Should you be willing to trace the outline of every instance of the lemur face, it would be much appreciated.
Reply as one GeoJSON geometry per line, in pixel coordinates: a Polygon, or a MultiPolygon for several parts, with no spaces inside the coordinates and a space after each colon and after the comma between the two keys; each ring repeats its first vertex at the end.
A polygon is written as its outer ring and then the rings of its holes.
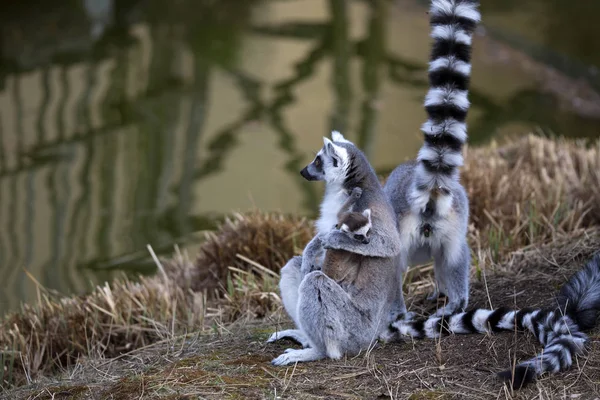
{"type": "Polygon", "coordinates": [[[364,244],[368,244],[370,240],[370,233],[372,225],[371,218],[371,209],[367,209],[360,213],[357,212],[353,213],[348,213],[339,224],[340,230],[352,236],[356,240],[360,241],[364,244]]]}
{"type": "MultiPolygon", "coordinates": [[[[312,181],[343,182],[345,178],[349,160],[347,148],[337,145],[328,138],[324,138],[324,145],[317,154],[313,161],[299,172],[307,180],[312,181]]],[[[342,137],[338,132],[333,134],[334,139],[341,137],[341,142],[349,142],[342,137]]]]}

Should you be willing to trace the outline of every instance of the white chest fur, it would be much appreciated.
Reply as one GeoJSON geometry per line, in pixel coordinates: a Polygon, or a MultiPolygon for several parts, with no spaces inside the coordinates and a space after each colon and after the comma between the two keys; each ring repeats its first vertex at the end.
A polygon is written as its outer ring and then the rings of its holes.
{"type": "Polygon", "coordinates": [[[320,208],[320,218],[316,223],[317,229],[319,234],[324,234],[330,232],[337,223],[337,215],[340,209],[349,196],[342,188],[333,190],[327,190],[320,208]]]}

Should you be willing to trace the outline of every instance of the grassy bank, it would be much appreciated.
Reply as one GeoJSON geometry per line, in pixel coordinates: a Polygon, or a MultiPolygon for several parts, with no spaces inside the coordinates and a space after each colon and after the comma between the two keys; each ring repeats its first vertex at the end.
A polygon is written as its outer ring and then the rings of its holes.
{"type": "MultiPolygon", "coordinates": [[[[216,232],[208,236],[194,259],[176,251],[172,259],[159,261],[159,274],[133,282],[124,279],[101,286],[85,297],[62,298],[39,288],[38,302],[3,318],[0,334],[3,367],[2,387],[29,386],[11,390],[9,398],[56,398],[61,397],[101,398],[110,394],[115,398],[137,398],[141,395],[178,398],[183,395],[272,397],[282,392],[299,397],[328,396],[343,390],[351,397],[372,397],[419,393],[416,398],[442,398],[466,392],[463,386],[482,396],[497,393],[502,385],[490,383],[491,372],[508,366],[508,360],[534,354],[539,347],[524,335],[450,337],[435,344],[424,342],[384,346],[357,358],[336,363],[327,361],[286,369],[272,367],[266,362],[285,348],[283,344],[264,346],[268,331],[289,325],[281,308],[277,287],[279,269],[293,254],[299,254],[312,234],[312,222],[300,218],[256,212],[233,216],[216,232]]],[[[543,139],[531,136],[505,147],[468,148],[462,177],[469,193],[472,213],[470,239],[473,252],[472,305],[542,305],[581,262],[599,248],[600,206],[600,144],[589,146],[569,141],[543,139]]],[[[555,380],[543,380],[536,389],[547,390],[547,399],[568,387],[572,393],[583,390],[599,392],[600,363],[597,351],[585,360],[586,365],[555,380]]],[[[433,306],[423,302],[423,293],[431,289],[431,267],[425,266],[412,271],[405,285],[410,308],[425,313],[433,306]]]]}

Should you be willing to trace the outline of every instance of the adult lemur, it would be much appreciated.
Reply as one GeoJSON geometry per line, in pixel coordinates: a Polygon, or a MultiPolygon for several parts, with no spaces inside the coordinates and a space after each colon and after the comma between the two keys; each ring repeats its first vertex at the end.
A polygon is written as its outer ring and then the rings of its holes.
{"type": "Polygon", "coordinates": [[[597,319],[600,313],[600,253],[597,253],[580,271],[573,275],[561,289],[556,300],[556,307],[544,309],[522,309],[518,311],[505,308],[500,308],[495,310],[479,309],[444,317],[434,317],[424,320],[400,320],[391,324],[389,334],[403,335],[419,338],[424,337],[435,338],[441,335],[450,333],[459,334],[523,330],[531,331],[544,347],[543,352],[531,359],[519,364],[513,369],[499,373],[500,377],[512,383],[512,387],[517,389],[531,382],[545,372],[555,373],[570,368],[574,361],[574,357],[584,353],[588,337],[582,332],[591,329],[597,325],[597,319]]]}
{"type": "Polygon", "coordinates": [[[432,0],[429,16],[434,41],[429,66],[430,88],[424,103],[429,119],[421,127],[425,141],[416,160],[399,165],[390,175],[384,187],[398,217],[399,228],[403,247],[408,249],[408,262],[401,265],[413,265],[425,262],[433,257],[436,289],[430,298],[435,299],[441,292],[448,297],[448,304],[437,311],[437,315],[451,314],[466,307],[468,303],[470,258],[470,251],[466,240],[469,211],[468,199],[465,190],[459,181],[459,168],[463,163],[462,148],[467,138],[466,119],[469,103],[467,98],[471,68],[470,64],[472,35],[480,19],[477,0],[432,0]]]}
{"type": "Polygon", "coordinates": [[[377,176],[362,152],[336,132],[332,135],[333,141],[325,138],[323,147],[312,162],[301,171],[302,176],[309,180],[324,180],[326,184],[325,194],[317,227],[318,233],[305,249],[302,256],[293,258],[281,269],[280,290],[285,309],[298,328],[274,333],[267,341],[274,341],[284,337],[292,338],[302,344],[303,349],[289,349],[271,362],[276,365],[285,365],[300,361],[311,361],[327,357],[337,359],[345,355],[354,355],[368,348],[389,326],[389,315],[395,310],[405,311],[402,293],[397,291],[401,284],[401,275],[398,265],[401,259],[406,259],[402,252],[394,211],[379,182],[377,176]],[[372,224],[368,232],[368,240],[357,240],[354,236],[336,228],[338,221],[338,213],[347,203],[348,198],[354,188],[359,188],[362,192],[360,198],[353,199],[355,210],[370,210],[369,216],[372,224]],[[328,251],[348,253],[349,257],[341,257],[348,268],[354,271],[352,278],[342,285],[319,270],[328,251]]]}

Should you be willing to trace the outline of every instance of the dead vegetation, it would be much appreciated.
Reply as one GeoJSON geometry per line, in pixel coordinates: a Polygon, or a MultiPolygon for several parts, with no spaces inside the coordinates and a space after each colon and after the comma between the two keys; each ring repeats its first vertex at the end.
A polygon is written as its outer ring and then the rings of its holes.
{"type": "MultiPolygon", "coordinates": [[[[371,351],[339,361],[326,360],[282,368],[272,366],[267,362],[289,347],[297,347],[292,341],[265,345],[265,340],[273,330],[289,328],[291,324],[282,311],[278,310],[263,319],[246,319],[205,333],[174,337],[131,352],[126,356],[110,359],[89,358],[81,360],[76,368],[56,378],[11,391],[11,399],[56,398],[96,399],[126,399],[149,398],[178,399],[207,398],[253,399],[274,398],[312,399],[316,398],[349,399],[379,398],[384,399],[538,399],[594,399],[600,395],[600,330],[592,331],[592,347],[589,357],[579,359],[576,367],[552,377],[545,377],[532,386],[519,392],[513,392],[494,378],[494,373],[510,366],[514,359],[526,359],[541,350],[532,335],[504,333],[492,335],[456,335],[433,341],[426,340],[378,345],[371,351]]],[[[593,229],[564,241],[519,252],[515,273],[499,272],[486,284],[481,280],[473,280],[471,301],[474,306],[486,306],[490,298],[495,306],[540,306],[548,303],[555,289],[600,247],[600,231],[593,229]]],[[[406,299],[418,308],[424,296],[417,295],[406,299]]]]}
{"type": "Polygon", "coordinates": [[[302,245],[309,240],[311,230],[309,222],[304,219],[255,212],[247,215],[237,215],[225,222],[217,234],[208,234],[195,263],[178,251],[172,259],[161,262],[158,275],[135,282],[124,279],[100,286],[87,296],[66,298],[50,294],[40,287],[37,305],[24,305],[20,311],[6,316],[0,325],[0,347],[4,367],[1,376],[3,386],[24,384],[58,368],[68,368],[81,356],[94,356],[111,357],[184,332],[210,329],[212,323],[227,323],[242,317],[253,318],[261,317],[278,306],[277,286],[278,280],[277,267],[296,252],[301,252],[302,245]]]}
{"type": "Polygon", "coordinates": [[[465,156],[466,161],[462,177],[469,194],[473,239],[479,248],[490,250],[493,261],[500,261],[503,255],[532,244],[546,243],[577,230],[600,224],[600,141],[588,147],[582,142],[560,139],[552,140],[530,135],[498,149],[495,144],[482,148],[468,149],[465,156]]]}
{"type": "MultiPolygon", "coordinates": [[[[177,251],[173,258],[160,262],[160,271],[156,276],[133,282],[124,279],[99,287],[85,297],[61,298],[39,289],[39,302],[35,305],[24,305],[21,311],[7,316],[1,321],[0,348],[3,366],[1,380],[3,388],[31,383],[57,372],[77,370],[84,360],[122,359],[122,354],[142,351],[153,346],[174,346],[181,335],[217,333],[224,334],[235,329],[229,323],[281,316],[277,285],[279,268],[293,255],[299,253],[312,235],[312,224],[306,219],[254,212],[246,215],[236,215],[213,234],[208,234],[195,261],[177,251]]],[[[468,149],[463,176],[471,200],[472,222],[471,240],[475,265],[473,291],[475,300],[480,292],[487,294],[472,304],[484,305],[491,300],[500,303],[513,300],[506,285],[511,282],[510,288],[535,295],[545,292],[546,300],[566,277],[560,268],[563,264],[573,265],[598,246],[596,227],[600,225],[600,143],[591,146],[564,140],[551,140],[530,136],[508,146],[468,149]],[[494,280],[484,280],[494,269],[494,280]],[[537,275],[527,274],[531,271],[543,271],[537,275]],[[551,251],[558,247],[558,255],[551,251]]],[[[422,304],[420,294],[429,289],[431,281],[426,267],[413,272],[407,288],[414,310],[426,312],[427,305],[422,304]]],[[[121,386],[121,390],[153,391],[166,376],[144,373],[140,379],[131,376],[110,381],[121,386]]],[[[192,375],[173,366],[176,381],[206,385],[210,380],[218,387],[237,384],[226,380],[222,372],[192,375]]],[[[273,372],[260,361],[261,384],[270,394],[275,384],[281,390],[288,378],[280,376],[282,371],[273,372]]],[[[375,365],[367,367],[371,378],[382,384],[394,374],[375,365]]],[[[441,364],[460,356],[447,350],[434,358],[441,364]]],[[[444,398],[449,392],[435,390],[420,398],[444,398]]],[[[230,356],[236,359],[247,353],[241,339],[239,352],[230,356]]],[[[84,385],[87,389],[77,393],[88,399],[91,386],[84,385]]],[[[377,350],[374,357],[386,359],[385,350],[377,350]]],[[[282,348],[264,350],[271,356],[282,348]]],[[[389,362],[397,366],[405,355],[389,362]]],[[[173,396],[179,392],[165,382],[173,396]]],[[[530,343],[528,354],[536,347],[530,343]]],[[[332,367],[332,363],[324,362],[322,366],[332,367]]]]}

